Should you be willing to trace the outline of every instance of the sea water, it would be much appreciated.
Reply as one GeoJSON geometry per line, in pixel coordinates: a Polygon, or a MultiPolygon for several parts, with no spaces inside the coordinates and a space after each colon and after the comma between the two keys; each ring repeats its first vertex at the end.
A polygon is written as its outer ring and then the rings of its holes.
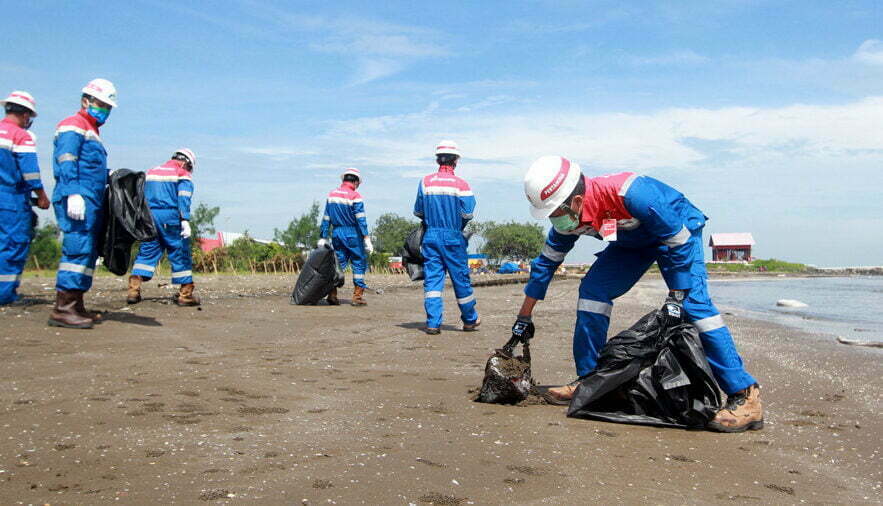
{"type": "Polygon", "coordinates": [[[709,291],[714,302],[722,312],[731,308],[746,316],[765,318],[805,330],[862,341],[883,341],[883,277],[879,276],[855,277],[766,278],[758,280],[709,280],[709,291]],[[776,307],[776,302],[781,299],[795,299],[808,305],[803,308],[776,307]]]}

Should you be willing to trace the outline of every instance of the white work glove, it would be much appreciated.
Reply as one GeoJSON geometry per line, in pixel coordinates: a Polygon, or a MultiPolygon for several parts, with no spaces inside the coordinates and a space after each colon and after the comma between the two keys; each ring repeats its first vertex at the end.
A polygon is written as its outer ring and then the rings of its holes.
{"type": "Polygon", "coordinates": [[[181,233],[181,237],[186,239],[190,238],[192,233],[191,228],[189,221],[186,220],[182,220],[181,223],[182,230],[181,233]]]}
{"type": "Polygon", "coordinates": [[[323,248],[329,245],[329,241],[328,240],[324,238],[320,238],[317,243],[317,248],[323,248]]]}
{"type": "Polygon", "coordinates": [[[71,220],[81,221],[85,219],[85,202],[82,196],[78,194],[73,194],[68,196],[67,205],[67,215],[71,220]]]}
{"type": "Polygon", "coordinates": [[[367,253],[370,254],[374,252],[374,249],[373,244],[370,238],[371,237],[365,236],[364,239],[364,246],[367,253]]]}

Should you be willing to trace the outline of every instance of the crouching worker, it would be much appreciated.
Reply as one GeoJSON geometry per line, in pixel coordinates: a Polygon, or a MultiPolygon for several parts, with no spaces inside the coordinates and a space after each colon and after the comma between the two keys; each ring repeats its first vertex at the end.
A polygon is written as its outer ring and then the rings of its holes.
{"type": "Polygon", "coordinates": [[[127,303],[136,304],[142,300],[141,289],[142,282],[152,279],[163,252],[167,253],[172,270],[171,283],[180,285],[179,292],[175,298],[175,303],[180,306],[199,306],[201,301],[194,295],[194,285],[192,276],[191,229],[190,222],[192,197],[194,189],[192,175],[196,162],[195,154],[189,149],[183,148],[174,152],[171,159],[162,165],[151,169],[147,172],[145,193],[158,233],[157,240],[141,243],[129,281],[127,303]]]}
{"type": "MultiPolygon", "coordinates": [[[[332,237],[331,241],[341,269],[346,269],[348,263],[352,265],[354,289],[351,306],[363,306],[367,304],[364,298],[364,292],[367,287],[365,280],[368,255],[374,251],[373,245],[368,233],[368,228],[363,199],[357,190],[361,182],[360,170],[348,167],[341,176],[342,184],[328,194],[320,232],[319,248],[327,244],[329,230],[332,237]]],[[[327,297],[328,304],[340,305],[336,287],[327,297]]]]}
{"type": "Polygon", "coordinates": [[[613,300],[627,292],[656,261],[672,296],[682,303],[686,317],[698,330],[708,361],[717,381],[728,397],[727,404],[708,425],[709,429],[724,432],[738,432],[762,429],[763,416],[758,383],[746,370],[730,333],[707,291],[702,234],[707,217],[680,192],[653,178],[626,172],[590,178],[581,173],[579,165],[559,156],[545,156],[533,163],[525,177],[525,193],[531,205],[531,214],[538,219],[550,218],[552,226],[541,254],[532,262],[530,280],[525,289],[525,298],[512,332],[528,340],[533,334],[532,312],[537,301],[543,299],[554,273],[581,235],[590,235],[609,242],[580,283],[573,346],[573,354],[579,379],[567,385],[549,390],[551,396],[561,401],[570,401],[580,380],[595,369],[600,351],[606,342],[613,300]]]}

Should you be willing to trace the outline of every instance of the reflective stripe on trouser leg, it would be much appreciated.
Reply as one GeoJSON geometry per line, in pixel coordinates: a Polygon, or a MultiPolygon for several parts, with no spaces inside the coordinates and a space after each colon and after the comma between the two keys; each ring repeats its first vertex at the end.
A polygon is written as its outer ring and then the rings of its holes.
{"type": "Polygon", "coordinates": [[[577,375],[581,377],[591,372],[595,369],[600,351],[606,343],[612,304],[604,302],[581,298],[578,302],[577,309],[577,317],[574,334],[573,345],[573,353],[577,375]]]}
{"type": "Polygon", "coordinates": [[[166,241],[168,246],[168,257],[172,268],[171,281],[174,284],[188,284],[193,282],[192,273],[192,259],[190,245],[190,239],[184,239],[179,235],[176,237],[168,237],[166,241]]]}
{"type": "Polygon", "coordinates": [[[698,245],[694,250],[694,258],[691,268],[691,288],[683,304],[688,321],[692,322],[697,329],[709,364],[722,390],[728,395],[739,391],[756,383],[755,378],[747,372],[728,328],[711,300],[707,290],[706,273],[700,233],[694,239],[698,245]]]}
{"type": "Polygon", "coordinates": [[[158,239],[152,241],[142,242],[139,246],[139,250],[134,262],[133,268],[131,274],[136,275],[148,280],[154,276],[156,267],[160,260],[162,255],[162,248],[158,239]]]}
{"type": "Polygon", "coordinates": [[[444,288],[445,276],[445,272],[442,259],[438,247],[429,238],[425,238],[422,248],[422,253],[425,259],[424,266],[424,307],[426,314],[426,326],[429,328],[440,328],[443,318],[443,305],[442,292],[444,288]]]}
{"type": "Polygon", "coordinates": [[[357,248],[350,250],[350,255],[353,273],[353,281],[355,286],[366,288],[365,275],[367,271],[367,259],[364,247],[361,243],[361,238],[357,238],[360,242],[357,248]]]}
{"type": "Polygon", "coordinates": [[[0,209],[0,304],[9,304],[18,300],[17,290],[27,258],[31,237],[30,212],[12,211],[0,209]]]}
{"type": "Polygon", "coordinates": [[[72,220],[68,218],[66,211],[66,198],[56,202],[54,207],[56,218],[63,234],[62,247],[62,253],[56,277],[56,289],[62,291],[87,291],[91,288],[98,253],[97,249],[98,235],[103,227],[103,211],[97,201],[90,197],[85,199],[86,205],[86,215],[84,220],[72,220]]]}
{"type": "Polygon", "coordinates": [[[461,321],[467,324],[472,324],[476,322],[478,318],[478,314],[476,310],[476,302],[473,290],[470,280],[468,266],[468,259],[465,246],[452,246],[444,245],[444,262],[451,280],[461,315],[461,321]]]}

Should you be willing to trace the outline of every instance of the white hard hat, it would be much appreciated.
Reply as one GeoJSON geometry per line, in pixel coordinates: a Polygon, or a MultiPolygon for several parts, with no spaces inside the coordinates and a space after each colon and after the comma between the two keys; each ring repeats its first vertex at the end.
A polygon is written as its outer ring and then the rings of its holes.
{"type": "Polygon", "coordinates": [[[577,186],[581,174],[580,165],[560,156],[553,155],[540,157],[532,164],[525,175],[524,184],[525,193],[531,204],[530,210],[533,217],[539,219],[547,218],[559,207],[563,204],[577,186]]]}
{"type": "Polygon", "coordinates": [[[443,154],[451,154],[455,155],[459,157],[460,153],[458,149],[457,143],[451,140],[443,140],[438,143],[435,151],[436,155],[443,154]]]}
{"type": "Polygon", "coordinates": [[[191,150],[187,148],[180,148],[173,153],[173,157],[180,154],[188,160],[191,166],[191,168],[195,169],[196,163],[196,157],[195,153],[191,150]]]}
{"type": "Polygon", "coordinates": [[[115,86],[109,80],[98,78],[91,81],[82,89],[82,93],[89,95],[113,107],[117,107],[117,94],[115,86]]]}
{"type": "Polygon", "coordinates": [[[10,93],[8,97],[0,101],[0,105],[4,106],[8,103],[11,103],[19,105],[28,109],[32,112],[33,117],[37,117],[36,104],[35,99],[28,92],[17,90],[10,93]]]}
{"type": "Polygon", "coordinates": [[[362,177],[358,168],[346,168],[344,172],[341,175],[341,180],[342,180],[348,175],[353,175],[358,178],[359,182],[362,182],[362,177]]]}

